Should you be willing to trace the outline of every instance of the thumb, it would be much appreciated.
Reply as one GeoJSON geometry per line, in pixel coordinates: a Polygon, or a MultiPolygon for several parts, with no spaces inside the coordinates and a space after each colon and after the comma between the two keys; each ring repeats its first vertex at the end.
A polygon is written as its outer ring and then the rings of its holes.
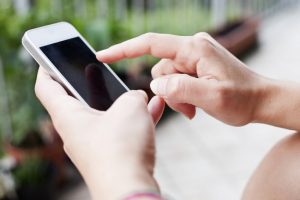
{"type": "Polygon", "coordinates": [[[171,102],[178,103],[185,103],[194,105],[200,107],[201,102],[204,97],[211,91],[212,86],[212,81],[205,79],[197,78],[184,74],[174,74],[170,75],[167,75],[153,80],[150,85],[151,89],[156,95],[161,97],[171,102]]]}
{"type": "Polygon", "coordinates": [[[131,90],[121,95],[113,104],[109,109],[110,110],[118,110],[116,111],[125,110],[133,110],[138,109],[142,107],[147,108],[148,97],[146,93],[144,91],[140,90],[131,90]],[[128,106],[129,105],[131,106],[128,106]]]}

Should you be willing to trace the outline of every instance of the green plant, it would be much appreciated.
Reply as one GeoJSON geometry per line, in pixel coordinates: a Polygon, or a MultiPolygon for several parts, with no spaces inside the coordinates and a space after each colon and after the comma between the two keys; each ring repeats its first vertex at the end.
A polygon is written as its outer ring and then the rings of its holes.
{"type": "Polygon", "coordinates": [[[13,176],[16,183],[17,188],[23,187],[34,186],[41,186],[39,185],[44,184],[48,181],[49,181],[49,176],[50,164],[49,162],[37,157],[35,158],[28,158],[20,163],[13,171],[13,176]]]}
{"type": "MultiPolygon", "coordinates": [[[[20,145],[26,136],[37,130],[39,118],[45,113],[35,97],[33,89],[37,70],[37,65],[32,60],[24,59],[24,51],[21,46],[21,38],[25,30],[38,26],[40,26],[48,23],[52,23],[56,20],[40,14],[39,12],[31,13],[25,16],[21,16],[16,13],[12,7],[7,8],[2,10],[0,9],[0,58],[3,68],[5,86],[6,86],[4,95],[7,95],[8,101],[9,112],[5,113],[1,113],[2,116],[10,118],[9,122],[11,122],[12,131],[8,138],[14,145],[20,145]]],[[[7,133],[2,133],[3,129],[0,127],[2,139],[4,134],[7,135],[7,133]]]]}
{"type": "MultiPolygon", "coordinates": [[[[94,12],[90,12],[84,17],[76,14],[70,5],[74,1],[61,1],[63,6],[60,12],[55,13],[50,0],[35,1],[30,11],[26,15],[21,15],[16,12],[11,1],[0,2],[0,35],[0,61],[3,67],[4,81],[6,87],[2,94],[7,95],[8,105],[4,105],[1,98],[1,106],[8,106],[9,112],[1,113],[1,117],[6,117],[10,119],[5,121],[11,122],[12,132],[8,139],[15,145],[20,145],[27,135],[37,130],[38,122],[41,116],[45,114],[38,101],[36,100],[33,89],[37,70],[37,65],[31,60],[28,61],[28,54],[24,57],[24,51],[21,45],[21,38],[25,30],[59,21],[70,21],[82,34],[86,36],[93,46],[108,46],[111,42],[112,38],[118,38],[118,34],[117,30],[122,30],[112,17],[108,20],[95,20],[96,12],[94,5],[95,1],[91,0],[87,1],[89,11],[94,9],[94,12]],[[104,37],[99,37],[101,35],[104,37]]],[[[3,138],[3,136],[9,133],[3,133],[4,129],[0,125],[0,142],[3,138]]],[[[0,109],[3,112],[8,109],[0,109]]]]}
{"type": "MultiPolygon", "coordinates": [[[[188,0],[180,1],[167,1],[152,0],[156,4],[155,9],[150,9],[133,7],[136,1],[128,0],[124,8],[119,8],[119,1],[106,0],[108,4],[106,9],[99,5],[100,0],[88,0],[84,1],[72,0],[63,0],[59,1],[45,0],[31,1],[31,6],[29,12],[22,14],[18,13],[14,7],[14,1],[6,0],[0,0],[0,61],[3,65],[3,68],[6,88],[5,95],[7,94],[9,102],[8,109],[9,113],[1,113],[1,116],[10,118],[12,129],[11,139],[16,144],[20,144],[27,134],[36,130],[39,118],[44,115],[44,111],[36,99],[33,91],[37,66],[32,60],[27,61],[30,56],[24,56],[24,52],[21,45],[21,38],[25,30],[36,27],[60,21],[68,21],[72,23],[92,45],[96,49],[102,49],[114,44],[146,32],[157,32],[184,35],[190,35],[200,31],[206,31],[212,28],[210,12],[207,7],[196,6],[188,0]],[[121,15],[122,11],[127,14],[121,15]]],[[[151,66],[158,60],[147,57],[131,61],[125,61],[111,66],[117,71],[126,71],[128,67],[141,63],[151,66]]],[[[231,13],[239,13],[234,8],[231,13]]],[[[237,14],[231,14],[229,18],[233,18],[237,14]]],[[[0,131],[4,130],[0,126],[0,131]]],[[[1,136],[5,134],[0,132],[1,136]]]]}

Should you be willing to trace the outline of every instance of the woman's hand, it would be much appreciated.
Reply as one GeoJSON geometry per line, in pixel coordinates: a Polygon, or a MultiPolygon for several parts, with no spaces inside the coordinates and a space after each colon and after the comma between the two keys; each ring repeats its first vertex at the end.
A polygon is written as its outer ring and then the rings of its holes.
{"type": "Polygon", "coordinates": [[[111,108],[105,112],[95,110],[84,105],[80,102],[67,94],[63,87],[51,78],[44,70],[40,68],[37,79],[35,89],[38,97],[51,116],[55,127],[64,142],[64,148],[68,155],[82,174],[90,189],[94,199],[117,199],[131,192],[149,190],[158,190],[158,186],[153,178],[154,156],[155,149],[154,140],[155,125],[161,116],[164,108],[164,101],[158,97],[154,97],[147,106],[148,99],[146,94],[141,91],[132,91],[125,94],[118,98],[111,108]]]}
{"type": "Polygon", "coordinates": [[[258,122],[295,130],[300,131],[300,86],[296,83],[274,80],[263,77],[251,71],[240,61],[236,58],[206,33],[199,33],[193,36],[178,36],[162,34],[147,33],[138,37],[111,47],[108,49],[98,52],[97,56],[99,60],[109,63],[118,61],[125,58],[133,58],[148,54],[163,59],[153,67],[152,74],[154,79],[151,85],[153,92],[157,95],[165,99],[169,106],[191,118],[195,115],[195,107],[199,107],[214,117],[228,124],[239,126],[252,122],[258,122]]]}
{"type": "Polygon", "coordinates": [[[193,36],[179,36],[149,33],[111,47],[109,49],[98,52],[97,56],[102,62],[111,63],[126,58],[132,58],[148,54],[163,59],[153,67],[152,72],[154,80],[151,84],[152,91],[157,95],[165,99],[169,106],[191,118],[195,115],[195,107],[199,107],[216,118],[226,123],[233,125],[244,125],[254,120],[257,107],[260,101],[265,80],[260,76],[249,70],[243,63],[238,60],[206,33],[199,33],[193,36]]]}

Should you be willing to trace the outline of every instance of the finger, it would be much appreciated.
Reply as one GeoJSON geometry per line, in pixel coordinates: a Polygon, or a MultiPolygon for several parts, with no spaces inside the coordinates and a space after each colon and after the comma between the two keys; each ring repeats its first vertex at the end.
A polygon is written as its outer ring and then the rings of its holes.
{"type": "Polygon", "coordinates": [[[77,100],[72,97],[70,97],[64,89],[58,82],[54,81],[46,71],[41,67],[40,66],[38,73],[35,86],[35,91],[36,95],[46,109],[53,118],[58,112],[61,113],[61,111],[65,111],[75,105],[76,106],[83,106],[77,100]]]}
{"type": "Polygon", "coordinates": [[[113,46],[105,50],[100,51],[96,55],[99,60],[106,63],[110,63],[118,61],[127,58],[134,58],[142,56],[148,54],[158,58],[165,58],[174,59],[181,48],[179,47],[182,45],[183,39],[182,41],[183,36],[177,36],[165,34],[148,33],[113,46]]]}
{"type": "Polygon", "coordinates": [[[110,110],[114,110],[118,112],[121,110],[128,109],[128,106],[131,106],[130,107],[133,111],[135,107],[147,107],[148,97],[146,93],[144,91],[140,90],[132,90],[130,91],[125,93],[120,96],[113,104],[109,109],[110,110]]]}
{"type": "Polygon", "coordinates": [[[160,61],[152,68],[151,73],[153,78],[157,78],[162,76],[165,75],[177,73],[179,73],[179,71],[177,69],[177,64],[171,60],[169,59],[163,59],[160,61]]]}
{"type": "Polygon", "coordinates": [[[216,81],[214,80],[201,79],[193,77],[188,75],[182,74],[175,74],[173,75],[169,75],[162,77],[156,79],[151,82],[150,86],[152,90],[156,95],[160,96],[166,100],[178,103],[182,103],[191,104],[198,107],[201,107],[201,103],[208,103],[208,97],[212,97],[214,95],[213,91],[216,86],[216,81]]]}
{"type": "Polygon", "coordinates": [[[47,86],[51,88],[55,93],[55,95],[64,95],[68,93],[64,90],[64,89],[59,83],[52,79],[50,75],[48,73],[43,67],[39,67],[39,68],[36,81],[36,88],[35,88],[38,95],[46,96],[47,97],[52,97],[51,93],[49,93],[48,91],[42,90],[44,89],[39,87],[41,86],[47,86]]]}
{"type": "Polygon", "coordinates": [[[196,109],[194,105],[192,105],[184,103],[175,103],[170,101],[166,101],[166,102],[170,108],[177,112],[181,113],[185,116],[190,119],[193,119],[196,113],[196,109]]]}
{"type": "Polygon", "coordinates": [[[156,124],[159,122],[159,121],[163,113],[165,106],[165,101],[161,98],[157,96],[154,96],[150,101],[148,104],[148,109],[153,119],[155,125],[156,124]]]}

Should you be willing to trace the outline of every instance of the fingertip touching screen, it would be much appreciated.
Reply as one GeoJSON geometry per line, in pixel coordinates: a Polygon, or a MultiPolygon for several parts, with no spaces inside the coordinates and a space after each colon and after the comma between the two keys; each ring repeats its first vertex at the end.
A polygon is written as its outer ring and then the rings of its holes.
{"type": "Polygon", "coordinates": [[[107,110],[120,95],[127,91],[126,89],[108,69],[105,65],[97,60],[96,56],[78,36],[74,38],[40,47],[42,51],[60,72],[86,102],[93,108],[100,110],[107,110]]]}

